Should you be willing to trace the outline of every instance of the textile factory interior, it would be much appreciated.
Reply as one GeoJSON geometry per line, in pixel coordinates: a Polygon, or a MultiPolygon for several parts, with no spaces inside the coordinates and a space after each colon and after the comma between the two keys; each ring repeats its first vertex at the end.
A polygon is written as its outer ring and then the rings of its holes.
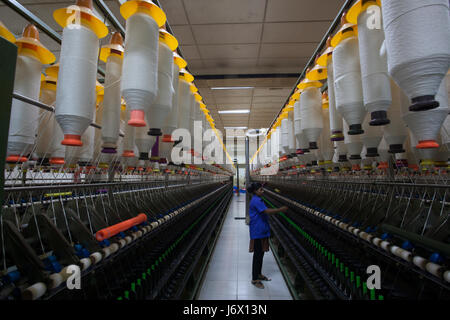
{"type": "Polygon", "coordinates": [[[450,70],[450,0],[0,0],[0,163],[1,167],[0,216],[0,300],[367,300],[450,300],[450,70]]]}

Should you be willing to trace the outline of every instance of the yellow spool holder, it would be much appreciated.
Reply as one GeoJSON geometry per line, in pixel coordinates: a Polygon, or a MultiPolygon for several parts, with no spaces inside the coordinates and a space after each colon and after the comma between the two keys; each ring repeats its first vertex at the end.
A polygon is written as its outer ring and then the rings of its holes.
{"type": "Polygon", "coordinates": [[[315,81],[323,80],[327,79],[327,68],[318,64],[316,64],[310,71],[306,73],[306,78],[310,80],[315,81]]]}
{"type": "Polygon", "coordinates": [[[183,80],[189,83],[192,83],[194,80],[194,76],[187,71],[187,70],[183,68],[183,69],[180,70],[179,75],[179,79],[183,80]]]}
{"type": "Polygon", "coordinates": [[[341,19],[341,27],[337,33],[331,38],[331,46],[335,47],[343,40],[348,38],[357,36],[357,25],[356,25],[352,23],[348,23],[346,18],[346,14],[344,13],[341,19]]]}
{"type": "Polygon", "coordinates": [[[35,58],[39,60],[41,64],[49,64],[53,63],[56,59],[54,55],[39,41],[39,33],[35,25],[29,24],[24,29],[22,38],[17,39],[15,43],[18,48],[18,54],[24,53],[28,53],[32,54],[35,58]]]}
{"type": "MultiPolygon", "coordinates": [[[[58,24],[64,29],[66,27],[71,24],[80,24],[92,30],[96,34],[99,39],[104,38],[108,33],[108,29],[104,23],[100,19],[96,17],[92,9],[88,7],[76,5],[72,5],[65,8],[56,9],[53,13],[53,17],[58,24]]],[[[92,5],[92,1],[90,4],[92,5]]]]}
{"type": "Polygon", "coordinates": [[[120,12],[124,19],[126,20],[132,15],[136,13],[144,13],[149,15],[155,20],[158,25],[158,27],[162,27],[166,22],[166,15],[163,10],[150,0],[129,0],[122,4],[120,8],[120,12]]]}
{"type": "Polygon", "coordinates": [[[348,22],[353,24],[357,24],[357,20],[360,14],[364,11],[369,7],[373,5],[375,5],[381,7],[381,1],[379,0],[370,0],[368,1],[358,0],[349,10],[347,13],[346,18],[348,22]]]}
{"type": "Polygon", "coordinates": [[[179,53],[173,52],[174,59],[174,63],[180,68],[180,70],[185,68],[187,66],[187,62],[178,54],[179,53]]]}
{"type": "Polygon", "coordinates": [[[165,44],[173,51],[175,51],[176,50],[178,46],[178,42],[176,38],[171,34],[164,29],[160,28],[162,29],[159,29],[159,41],[160,41],[165,44]]]}
{"type": "Polygon", "coordinates": [[[322,83],[321,82],[307,79],[305,79],[299,83],[297,87],[297,88],[301,90],[301,92],[307,88],[314,87],[318,88],[322,87],[322,83]]]}

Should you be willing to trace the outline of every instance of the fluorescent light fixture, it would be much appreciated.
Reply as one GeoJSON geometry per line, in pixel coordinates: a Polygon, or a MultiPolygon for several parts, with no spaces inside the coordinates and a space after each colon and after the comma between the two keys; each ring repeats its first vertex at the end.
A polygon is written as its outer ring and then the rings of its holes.
{"type": "Polygon", "coordinates": [[[237,110],[221,110],[217,112],[220,114],[241,114],[250,113],[250,109],[239,109],[237,110]]]}
{"type": "Polygon", "coordinates": [[[246,127],[224,127],[224,129],[242,129],[243,130],[248,128],[246,127]]]}
{"type": "Polygon", "coordinates": [[[248,89],[252,89],[255,87],[247,87],[241,86],[243,87],[212,87],[211,90],[237,90],[248,89]]]}

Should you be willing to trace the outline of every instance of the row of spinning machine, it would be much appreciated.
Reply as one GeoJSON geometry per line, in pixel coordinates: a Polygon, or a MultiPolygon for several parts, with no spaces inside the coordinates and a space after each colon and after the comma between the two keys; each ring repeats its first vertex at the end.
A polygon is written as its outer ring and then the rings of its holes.
{"type": "Polygon", "coordinates": [[[286,252],[304,282],[297,281],[300,292],[316,298],[388,299],[405,298],[413,299],[450,298],[450,268],[449,173],[450,124],[447,76],[450,65],[450,30],[449,3],[445,0],[415,0],[407,1],[385,0],[359,0],[342,16],[340,28],[328,39],[326,48],[315,60],[315,66],[307,70],[305,79],[300,82],[253,158],[252,179],[267,182],[267,205],[289,205],[290,211],[272,218],[272,224],[281,248],[286,252]],[[366,286],[366,268],[371,265],[380,266],[382,274],[381,289],[368,290],[366,286]],[[321,92],[324,82],[328,86],[321,92]]]}
{"type": "Polygon", "coordinates": [[[199,275],[195,268],[200,256],[209,250],[209,241],[219,224],[231,197],[230,177],[234,174],[233,166],[216,164],[202,156],[202,141],[193,137],[194,129],[203,134],[208,128],[216,134],[214,123],[193,82],[194,78],[186,69],[188,63],[175,52],[179,41],[165,29],[166,14],[150,0],[131,0],[123,3],[119,9],[126,22],[125,41],[118,31],[111,34],[109,43],[99,48],[99,40],[109,35],[107,27],[94,13],[91,0],[78,0],[76,5],[56,10],[52,17],[63,28],[60,61],[56,64],[54,55],[40,42],[38,29],[32,24],[25,27],[21,38],[16,39],[0,21],[0,36],[18,47],[8,140],[5,176],[5,199],[0,217],[0,299],[64,299],[75,298],[98,299],[171,299],[192,296],[195,292],[186,293],[186,283],[195,276],[197,282],[199,275]],[[188,155],[178,162],[172,159],[172,148],[177,145],[188,155]],[[101,83],[97,80],[98,58],[106,64],[105,76],[101,83]],[[176,128],[187,128],[192,138],[171,137],[176,128]],[[75,273],[81,275],[80,290],[68,290],[68,279],[76,287],[75,273]],[[199,150],[193,150],[194,143],[200,144],[199,150]]]}

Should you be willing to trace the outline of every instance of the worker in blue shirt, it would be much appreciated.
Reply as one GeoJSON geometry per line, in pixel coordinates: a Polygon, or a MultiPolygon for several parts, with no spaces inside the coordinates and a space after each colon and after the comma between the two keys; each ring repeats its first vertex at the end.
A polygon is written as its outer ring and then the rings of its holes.
{"type": "Polygon", "coordinates": [[[251,184],[247,191],[253,195],[253,196],[250,202],[249,211],[250,223],[249,221],[250,241],[250,246],[249,251],[253,252],[252,275],[252,284],[259,288],[264,289],[264,286],[260,280],[268,281],[272,280],[261,274],[264,252],[269,250],[269,244],[268,240],[270,236],[270,228],[268,220],[268,215],[280,212],[286,212],[288,208],[284,206],[280,208],[268,209],[261,197],[264,190],[261,183],[256,182],[251,184]]]}

